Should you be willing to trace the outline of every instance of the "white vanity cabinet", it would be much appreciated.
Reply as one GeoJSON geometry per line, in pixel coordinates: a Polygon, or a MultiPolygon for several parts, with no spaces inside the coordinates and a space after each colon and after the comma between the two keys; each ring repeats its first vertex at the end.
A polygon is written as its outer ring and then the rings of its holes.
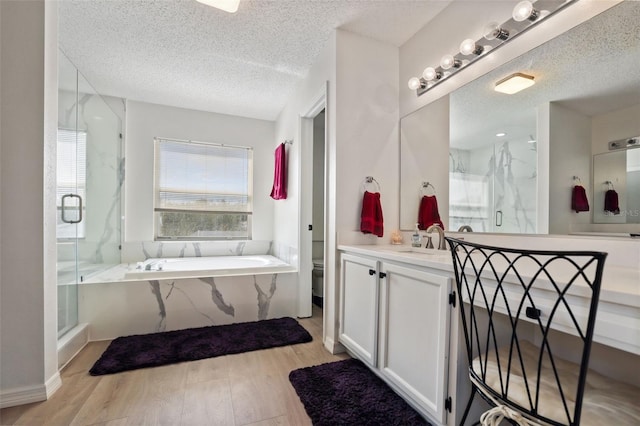
{"type": "Polygon", "coordinates": [[[347,254],[343,254],[341,258],[340,319],[339,338],[341,343],[346,347],[358,358],[372,367],[376,367],[377,357],[378,309],[379,290],[378,277],[379,272],[378,261],[370,258],[347,254]]]}
{"type": "Polygon", "coordinates": [[[449,301],[452,278],[446,274],[418,266],[347,253],[343,253],[341,259],[340,341],[353,355],[367,363],[393,388],[419,411],[441,424],[446,424],[448,390],[449,322],[451,312],[449,301]]]}

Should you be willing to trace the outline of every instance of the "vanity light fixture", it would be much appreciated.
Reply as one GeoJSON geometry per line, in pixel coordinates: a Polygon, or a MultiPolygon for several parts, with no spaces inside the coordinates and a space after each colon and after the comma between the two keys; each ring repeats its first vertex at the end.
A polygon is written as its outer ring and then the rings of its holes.
{"type": "Polygon", "coordinates": [[[536,10],[531,2],[527,0],[525,0],[518,3],[513,9],[512,16],[515,21],[520,22],[527,20],[533,21],[537,20],[540,15],[540,11],[536,10]]]}
{"type": "Polygon", "coordinates": [[[473,54],[478,55],[482,54],[484,50],[484,47],[476,44],[476,42],[472,39],[465,39],[460,45],[460,54],[467,56],[473,54]]]}
{"type": "Polygon", "coordinates": [[[456,69],[461,67],[463,62],[458,59],[454,58],[454,56],[449,54],[445,55],[441,58],[441,60],[440,65],[442,69],[447,70],[451,69],[452,68],[456,69]]]}
{"type": "Polygon", "coordinates": [[[508,39],[510,34],[509,30],[502,28],[499,23],[495,22],[491,22],[485,26],[483,37],[487,40],[491,41],[495,39],[503,40],[504,41],[508,39]]]}
{"type": "Polygon", "coordinates": [[[415,77],[413,77],[408,81],[408,85],[409,89],[414,90],[416,90],[420,88],[424,88],[427,86],[419,78],[415,77]]]}
{"type": "Polygon", "coordinates": [[[438,71],[437,71],[432,67],[426,67],[422,74],[423,79],[427,81],[427,82],[435,80],[440,80],[438,79],[442,78],[442,73],[438,71]]]}
{"type": "MultiPolygon", "coordinates": [[[[492,22],[485,26],[480,38],[476,40],[467,37],[460,45],[459,52],[442,56],[439,66],[425,68],[421,77],[412,77],[408,82],[409,90],[416,90],[416,95],[420,96],[443,81],[451,77],[479,59],[488,55],[497,48],[512,40],[533,26],[544,20],[551,15],[578,1],[579,0],[552,1],[540,0],[536,2],[525,0],[518,3],[512,11],[512,18],[502,23],[492,22]],[[539,4],[544,4],[544,7],[535,7],[539,4]]],[[[533,77],[524,78],[529,85],[533,84],[533,77]]],[[[211,1],[209,0],[197,0],[201,1],[211,1]]],[[[495,89],[500,91],[500,87],[495,89]]]]}
{"type": "Polygon", "coordinates": [[[514,73],[502,79],[495,84],[495,91],[507,94],[514,94],[534,85],[535,84],[534,77],[526,74],[520,73],[514,73]]]}
{"type": "Polygon", "coordinates": [[[238,9],[240,0],[195,0],[201,3],[230,13],[235,13],[238,9]]]}

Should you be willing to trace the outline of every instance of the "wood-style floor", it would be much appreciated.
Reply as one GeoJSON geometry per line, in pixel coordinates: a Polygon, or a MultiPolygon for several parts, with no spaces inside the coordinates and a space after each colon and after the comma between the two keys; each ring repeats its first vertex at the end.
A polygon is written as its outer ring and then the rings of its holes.
{"type": "Polygon", "coordinates": [[[108,345],[109,341],[89,343],[61,372],[63,386],[47,401],[3,409],[0,413],[0,425],[90,425],[113,426],[136,425],[194,425],[307,425],[312,424],[288,378],[289,372],[295,369],[348,358],[346,354],[332,355],[322,347],[322,312],[314,305],[314,317],[298,320],[313,336],[312,342],[165,366],[94,377],[88,374],[89,369],[108,345]]]}

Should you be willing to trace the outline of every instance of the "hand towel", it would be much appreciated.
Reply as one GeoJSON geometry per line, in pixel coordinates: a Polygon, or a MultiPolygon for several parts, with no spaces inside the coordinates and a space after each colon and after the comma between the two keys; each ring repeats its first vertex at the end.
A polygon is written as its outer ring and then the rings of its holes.
{"type": "Polygon", "coordinates": [[[380,200],[380,192],[373,193],[365,191],[363,196],[361,216],[361,233],[370,233],[379,237],[383,237],[383,215],[380,200]]]}
{"type": "Polygon", "coordinates": [[[431,196],[426,196],[426,195],[422,197],[419,208],[418,217],[418,228],[421,230],[426,230],[430,225],[436,224],[440,226],[443,230],[445,229],[440,217],[438,209],[437,200],[435,195],[431,196]]]}
{"type": "Polygon", "coordinates": [[[572,192],[571,205],[571,209],[577,213],[583,211],[589,211],[589,206],[586,194],[585,188],[580,185],[574,185],[572,192]]]}
{"type": "Polygon", "coordinates": [[[274,179],[272,190],[270,195],[274,200],[287,199],[286,180],[286,161],[285,144],[281,143],[275,150],[275,156],[274,179]]]}
{"type": "Polygon", "coordinates": [[[604,207],[604,211],[612,213],[614,215],[620,214],[618,195],[616,191],[612,189],[608,189],[605,194],[604,207]]]}

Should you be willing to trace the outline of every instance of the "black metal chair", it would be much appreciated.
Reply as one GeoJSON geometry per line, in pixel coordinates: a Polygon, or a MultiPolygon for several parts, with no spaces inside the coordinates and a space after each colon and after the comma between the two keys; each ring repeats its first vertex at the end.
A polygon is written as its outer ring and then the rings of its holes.
{"type": "Polygon", "coordinates": [[[469,367],[469,374],[472,390],[460,424],[464,424],[476,393],[480,394],[493,408],[481,415],[480,424],[498,424],[503,418],[519,425],[542,424],[574,426],[580,424],[598,301],[606,253],[586,251],[549,251],[500,248],[447,238],[452,255],[469,367]],[[566,343],[567,335],[551,331],[556,330],[576,336],[579,343],[573,346],[574,363],[558,356],[557,343],[566,343]]]}

